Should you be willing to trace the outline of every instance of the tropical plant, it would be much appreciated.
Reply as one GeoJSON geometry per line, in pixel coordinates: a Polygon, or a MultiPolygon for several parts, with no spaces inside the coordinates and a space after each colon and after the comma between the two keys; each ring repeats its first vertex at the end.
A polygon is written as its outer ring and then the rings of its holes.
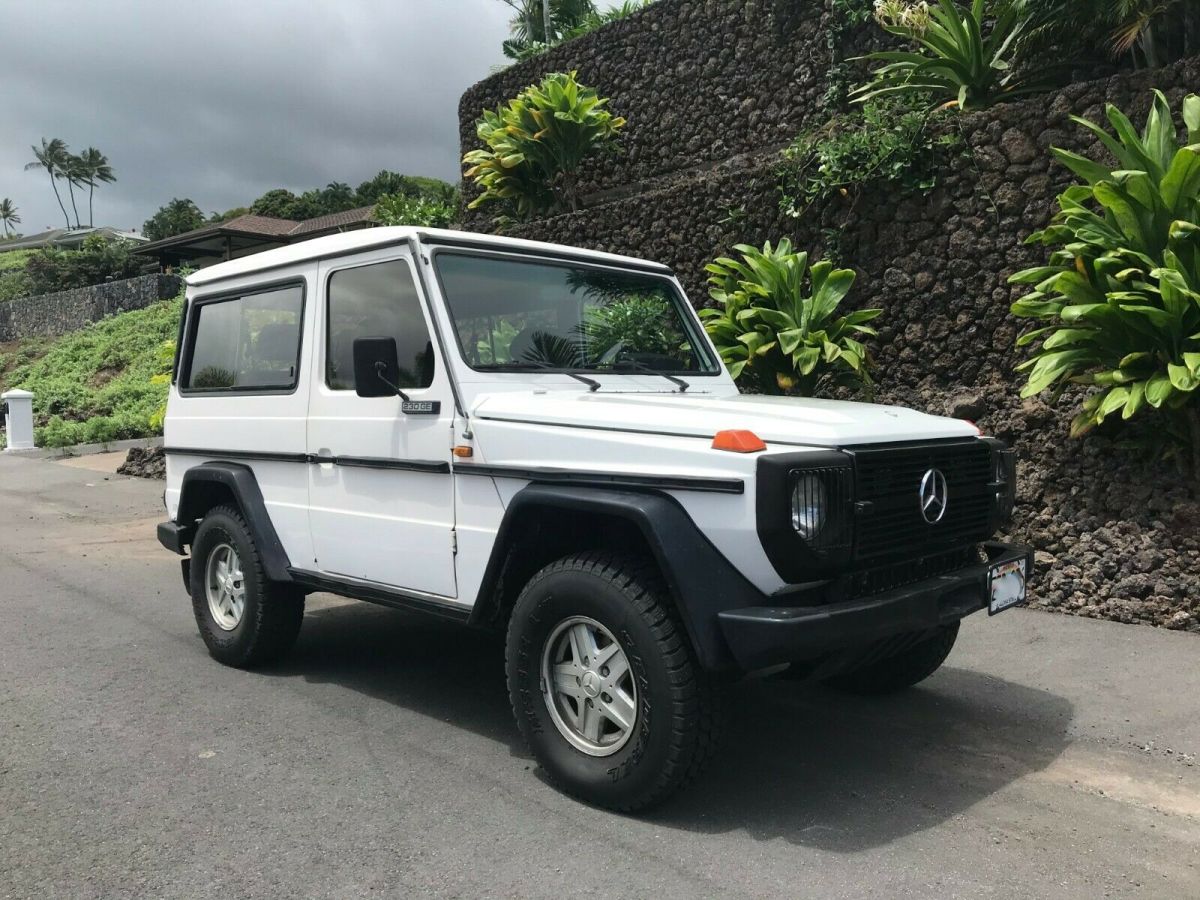
{"type": "Polygon", "coordinates": [[[35,159],[24,166],[25,170],[44,168],[49,175],[56,199],[63,213],[67,228],[70,229],[70,221],[57,186],[57,180],[65,170],[69,155],[68,147],[62,139],[55,138],[48,141],[43,137],[41,141],[41,147],[33,146],[32,149],[35,159]]]}
{"type": "Polygon", "coordinates": [[[502,44],[505,57],[519,61],[538,54],[559,41],[564,32],[579,25],[588,16],[596,12],[593,0],[500,0],[516,12],[510,24],[510,37],[502,44]]]}
{"type": "Polygon", "coordinates": [[[623,0],[614,6],[604,10],[594,9],[583,16],[577,23],[562,30],[561,39],[565,41],[577,38],[611,23],[627,18],[651,5],[656,0],[623,0]]]}
{"type": "Polygon", "coordinates": [[[1028,22],[1020,41],[1022,53],[1093,56],[1096,48],[1105,48],[1112,57],[1132,59],[1135,65],[1156,67],[1200,52],[1200,12],[1192,0],[1019,0],[1028,22]]]}
{"type": "Polygon", "coordinates": [[[74,227],[77,229],[82,227],[74,192],[75,187],[82,187],[86,180],[86,174],[84,165],[80,156],[68,153],[63,167],[58,177],[67,182],[70,200],[75,219],[74,227]]]}
{"type": "Polygon", "coordinates": [[[678,327],[677,320],[668,301],[663,296],[625,296],[603,305],[589,308],[581,330],[596,357],[615,356],[622,352],[652,354],[667,356],[675,355],[685,340],[678,327]]]}
{"type": "Polygon", "coordinates": [[[577,178],[580,165],[589,156],[615,148],[617,134],[626,122],[603,107],[609,102],[592,88],[579,84],[574,72],[549,74],[538,84],[529,86],[506,105],[484,113],[477,123],[477,134],[486,147],[466,153],[462,162],[471,167],[464,173],[482,188],[482,193],[471,204],[471,209],[488,202],[499,202],[522,219],[538,213],[578,210],[577,178]]]}
{"type": "Polygon", "coordinates": [[[457,209],[455,205],[418,196],[414,197],[401,194],[381,196],[373,209],[372,217],[382,225],[408,225],[441,228],[445,228],[453,222],[457,209]]]}
{"type": "Polygon", "coordinates": [[[901,97],[883,97],[866,103],[858,110],[832,116],[819,126],[802,132],[783,153],[784,163],[780,170],[781,209],[788,215],[799,218],[812,203],[839,194],[854,204],[868,185],[887,186],[900,190],[929,190],[934,186],[943,153],[959,141],[955,133],[937,136],[933,127],[937,118],[919,98],[901,97]]]}
{"type": "Polygon", "coordinates": [[[1028,239],[1054,248],[1048,265],[1017,272],[1010,281],[1035,287],[1011,307],[1015,315],[1040,320],[1046,324],[1019,337],[1018,345],[1040,344],[1032,357],[1017,368],[1028,373],[1022,397],[1053,389],[1057,397],[1070,383],[1091,387],[1071,425],[1072,435],[1081,435],[1118,413],[1127,420],[1148,408],[1159,411],[1164,452],[1173,453],[1190,444],[1194,471],[1200,472],[1200,215],[1200,96],[1190,94],[1181,104],[1188,144],[1180,143],[1169,104],[1162,93],[1155,90],[1152,108],[1140,134],[1122,112],[1110,104],[1106,111],[1115,136],[1100,125],[1079,117],[1073,120],[1097,137],[1116,161],[1116,167],[1055,147],[1052,154],[1085,183],[1071,186],[1059,198],[1059,210],[1049,227],[1028,239]]]}
{"type": "Polygon", "coordinates": [[[10,198],[5,198],[0,201],[0,221],[3,225],[5,237],[7,238],[10,233],[10,226],[21,223],[21,218],[15,205],[10,198]]]}
{"type": "Polygon", "coordinates": [[[763,393],[811,396],[825,386],[869,386],[872,360],[866,348],[854,336],[876,334],[867,324],[883,311],[879,309],[863,309],[839,317],[836,310],[853,285],[856,273],[848,269],[835,269],[831,261],[809,263],[807,252],[793,252],[790,241],[784,238],[773,248],[769,241],[760,250],[750,245],[736,245],[740,260],[722,256],[708,265],[710,295],[720,307],[700,310],[704,325],[734,378],[763,393]]]}
{"type": "Polygon", "coordinates": [[[152,241],[160,240],[200,228],[205,224],[205,217],[197,205],[190,199],[173,198],[170,202],[162,207],[149,219],[143,225],[143,234],[152,241]]]}
{"type": "Polygon", "coordinates": [[[30,257],[24,268],[30,293],[45,293],[92,285],[132,277],[138,273],[143,261],[132,255],[133,242],[122,239],[111,239],[100,233],[93,233],[85,239],[78,250],[61,249],[50,247],[42,249],[30,257]]]}
{"type": "Polygon", "coordinates": [[[107,156],[94,147],[88,147],[77,157],[79,174],[82,178],[82,183],[88,187],[88,212],[89,226],[94,225],[93,210],[93,200],[94,190],[98,183],[114,183],[117,179],[107,156]]]}
{"type": "Polygon", "coordinates": [[[859,58],[883,63],[871,73],[871,80],[850,93],[853,100],[863,102],[883,96],[920,93],[932,97],[935,102],[965,110],[979,109],[1045,90],[1051,84],[1050,69],[1014,66],[1015,46],[1026,24],[1020,5],[1010,0],[972,0],[969,9],[960,9],[953,0],[936,0],[932,5],[924,0],[876,0],[876,20],[885,31],[919,45],[915,50],[883,50],[859,58]]]}

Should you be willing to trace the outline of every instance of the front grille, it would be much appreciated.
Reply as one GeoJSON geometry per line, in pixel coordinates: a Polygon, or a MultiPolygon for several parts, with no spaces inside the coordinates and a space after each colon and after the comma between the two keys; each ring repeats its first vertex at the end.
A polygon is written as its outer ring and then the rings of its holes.
{"type": "Polygon", "coordinates": [[[991,448],[986,442],[970,440],[883,447],[852,448],[855,468],[857,509],[855,558],[860,561],[880,562],[890,557],[923,556],[981,541],[989,537],[992,497],[989,485],[992,473],[991,448]],[[921,515],[920,486],[925,473],[936,468],[946,477],[947,505],[941,521],[931,524],[921,515]]]}
{"type": "Polygon", "coordinates": [[[847,599],[871,596],[893,590],[931,578],[957,571],[980,562],[980,553],[974,545],[968,545],[951,551],[857,571],[848,574],[845,578],[844,590],[847,599]]]}

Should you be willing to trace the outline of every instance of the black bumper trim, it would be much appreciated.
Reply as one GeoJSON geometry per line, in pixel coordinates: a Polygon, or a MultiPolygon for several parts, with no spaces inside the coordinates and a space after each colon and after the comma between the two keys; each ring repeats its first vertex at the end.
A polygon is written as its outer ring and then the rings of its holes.
{"type": "Polygon", "coordinates": [[[173,521],[158,523],[157,530],[157,536],[160,543],[163,547],[179,555],[184,555],[186,545],[190,544],[194,531],[193,527],[180,525],[173,521]]]}
{"type": "Polygon", "coordinates": [[[957,621],[987,606],[987,580],[989,568],[999,562],[1024,558],[1032,571],[1032,548],[992,542],[983,545],[989,561],[873,596],[818,606],[771,606],[730,609],[717,614],[731,652],[741,668],[748,671],[820,656],[827,652],[907,632],[918,631],[957,621]]]}

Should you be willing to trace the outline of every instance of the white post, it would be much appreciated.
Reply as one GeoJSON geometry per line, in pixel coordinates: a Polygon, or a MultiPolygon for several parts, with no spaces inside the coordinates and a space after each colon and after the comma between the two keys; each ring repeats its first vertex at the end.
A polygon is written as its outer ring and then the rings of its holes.
{"type": "Polygon", "coordinates": [[[34,439],[32,401],[34,395],[30,392],[18,389],[9,391],[0,396],[6,407],[5,421],[7,437],[6,452],[13,451],[35,449],[34,439]]]}

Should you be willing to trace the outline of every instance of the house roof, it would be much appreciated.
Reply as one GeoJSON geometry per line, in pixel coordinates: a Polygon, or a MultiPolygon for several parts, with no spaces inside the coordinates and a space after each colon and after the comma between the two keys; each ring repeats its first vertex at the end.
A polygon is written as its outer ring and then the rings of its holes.
{"type": "Polygon", "coordinates": [[[49,246],[60,246],[73,247],[79,245],[89,236],[96,233],[102,234],[111,239],[121,238],[141,243],[149,240],[135,231],[124,231],[108,226],[96,226],[76,229],[54,229],[12,240],[0,240],[0,252],[14,250],[37,249],[49,246]]]}
{"type": "Polygon", "coordinates": [[[149,243],[137,249],[139,255],[161,255],[164,251],[182,255],[190,253],[196,256],[221,256],[228,248],[234,251],[245,250],[267,244],[276,245],[375,224],[372,218],[373,206],[367,206],[299,221],[248,214],[149,243]]]}

